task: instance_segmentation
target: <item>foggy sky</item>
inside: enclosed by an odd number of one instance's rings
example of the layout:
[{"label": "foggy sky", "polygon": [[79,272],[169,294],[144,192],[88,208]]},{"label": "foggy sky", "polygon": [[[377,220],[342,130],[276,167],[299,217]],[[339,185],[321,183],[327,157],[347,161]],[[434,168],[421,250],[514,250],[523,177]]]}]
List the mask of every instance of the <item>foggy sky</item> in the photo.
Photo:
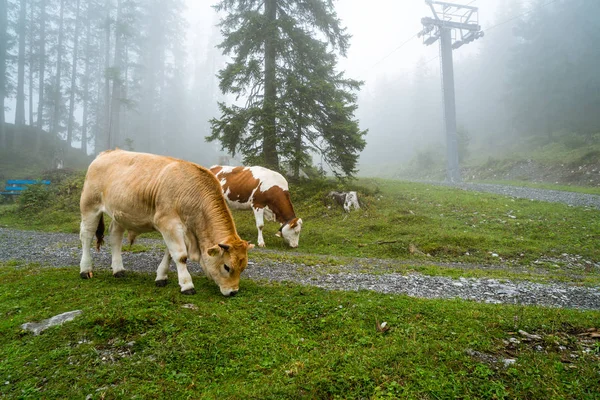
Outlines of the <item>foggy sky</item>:
[{"label": "foggy sky", "polygon": [[[437,43],[431,46],[424,46],[420,38],[414,38],[399,49],[394,51],[400,45],[422,29],[421,18],[432,14],[423,0],[376,0],[369,2],[362,0],[339,0],[334,3],[339,18],[352,36],[347,58],[339,57],[339,69],[346,71],[348,77],[365,81],[365,88],[378,77],[385,75],[393,76],[412,71],[420,57],[431,59],[439,53]],[[205,31],[208,37],[215,19],[215,13],[211,6],[215,2],[211,0],[187,0],[188,20],[193,31]],[[479,7],[480,24],[485,32],[485,25],[490,24],[497,9],[503,0],[476,0],[470,5]],[[454,52],[455,61],[476,50],[478,45],[477,41]],[[471,1],[460,0],[452,2],[466,5]]]},{"label": "foggy sky", "polygon": [[[416,138],[405,138],[394,132],[393,124],[389,128],[373,125],[378,119],[378,114],[390,121],[390,114],[411,113],[410,103],[403,109],[380,110],[369,106],[381,96],[381,86],[395,82],[413,81],[419,61],[427,61],[426,66],[432,92],[441,86],[441,79],[439,75],[439,43],[426,47],[422,42],[422,38],[412,37],[422,29],[421,17],[432,16],[430,8],[423,0],[376,0],[368,3],[363,0],[337,0],[335,4],[336,11],[348,33],[352,36],[346,57],[339,57],[338,70],[345,71],[346,77],[365,82],[358,96],[358,109],[355,116],[360,120],[360,129],[369,129],[366,139],[367,145],[360,158],[361,169],[371,172],[380,172],[376,170],[363,168],[365,163],[386,165],[389,161],[388,155],[406,158],[418,146]],[[218,19],[212,7],[213,1],[188,0],[188,19],[191,31],[195,32],[195,37],[189,36],[188,42],[191,48],[205,50],[206,40]],[[505,0],[477,0],[473,2],[462,0],[455,3],[468,4],[479,7],[479,22],[483,29],[492,23],[494,15]],[[453,52],[455,63],[466,57],[477,54],[484,37]],[[429,129],[437,132],[440,137],[431,139],[443,141],[443,132],[441,126],[441,105],[433,101],[431,117],[425,114],[425,118],[437,119],[438,125],[430,125]],[[390,154],[382,154],[385,149]],[[418,131],[418,135],[427,136]],[[382,141],[394,142],[382,144]],[[411,92],[404,95],[411,96]]]},{"label": "foggy sky", "polygon": [[[414,101],[415,93],[400,93],[393,96],[403,96],[404,106],[385,110],[372,106],[383,94],[380,88],[394,84],[404,84],[413,80],[418,73],[418,63],[425,68],[430,92],[439,93],[440,84],[439,67],[439,43],[426,47],[420,38],[412,37],[422,29],[420,18],[433,15],[423,0],[376,0],[369,2],[362,0],[339,0],[334,2],[338,16],[351,37],[347,57],[339,57],[338,70],[344,71],[347,78],[362,80],[364,84],[358,96],[358,109],[356,113],[361,129],[370,129],[366,138],[367,146],[361,155],[361,164],[377,160],[383,163],[387,161],[379,156],[382,148],[397,156],[406,157],[402,149],[413,150],[418,144],[406,139],[406,130],[416,128],[404,126],[403,138],[394,132],[394,116],[402,117],[412,112],[410,103]],[[212,6],[217,0],[187,0],[186,16],[189,28],[186,39],[190,66],[207,57],[210,38],[214,38],[214,33],[218,18]],[[487,26],[492,24],[499,8],[509,0],[457,0],[456,3],[469,4],[479,7],[479,22],[485,32]],[[464,59],[477,54],[482,44],[488,36],[453,51],[455,67]],[[434,120],[440,125],[441,105],[433,98],[431,115],[418,115],[422,118]],[[6,121],[11,123],[14,119],[14,99],[7,99]],[[443,132],[434,125],[422,129],[439,132],[439,140],[443,142]],[[211,76],[213,84],[204,86],[218,89],[217,77]],[[386,116],[386,126],[376,126],[376,122]],[[191,86],[193,78],[190,72],[186,86]],[[213,143],[205,146],[215,149],[220,146]],[[392,140],[391,144],[382,144],[381,140]],[[423,137],[432,133],[416,132]],[[458,97],[462,88],[456,87]],[[199,129],[202,137],[207,133]],[[456,110],[460,120],[461,110]],[[204,129],[209,129],[206,121]],[[79,119],[79,108],[76,114]]]}]

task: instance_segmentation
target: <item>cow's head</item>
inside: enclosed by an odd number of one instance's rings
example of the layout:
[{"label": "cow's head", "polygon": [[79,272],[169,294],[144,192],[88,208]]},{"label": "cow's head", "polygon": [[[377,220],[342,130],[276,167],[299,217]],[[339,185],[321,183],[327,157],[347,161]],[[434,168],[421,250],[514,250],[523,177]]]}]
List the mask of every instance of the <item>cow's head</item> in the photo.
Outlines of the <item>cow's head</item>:
[{"label": "cow's head", "polygon": [[283,225],[282,225],[277,235],[281,237],[288,243],[290,247],[294,248],[298,247],[299,242],[299,238],[302,226],[302,219],[298,218],[295,218]]},{"label": "cow's head", "polygon": [[246,268],[248,261],[248,251],[255,246],[243,240],[237,240],[229,243],[221,243],[209,248],[203,256],[203,268],[206,275],[213,279],[219,287],[222,294],[226,296],[232,296],[238,293],[239,287],[239,281],[241,272]]}]

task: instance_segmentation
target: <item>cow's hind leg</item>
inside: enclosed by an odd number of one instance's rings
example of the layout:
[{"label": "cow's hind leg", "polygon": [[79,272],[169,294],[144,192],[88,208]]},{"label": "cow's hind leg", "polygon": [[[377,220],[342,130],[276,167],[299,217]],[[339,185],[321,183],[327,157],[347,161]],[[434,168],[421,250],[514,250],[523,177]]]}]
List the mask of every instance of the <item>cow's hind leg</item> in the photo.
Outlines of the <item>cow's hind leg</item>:
[{"label": "cow's hind leg", "polygon": [[257,243],[259,247],[265,247],[265,244],[263,236],[262,230],[264,226],[264,210],[263,208],[253,207],[253,210],[256,222],[256,226],[258,231],[258,241]]},{"label": "cow's hind leg", "polygon": [[167,285],[168,278],[167,273],[168,273],[169,265],[171,257],[167,247],[163,258],[157,269],[157,274],[155,282],[156,286],[163,287]]},{"label": "cow's hind leg", "polygon": [[109,228],[110,235],[109,242],[110,240],[112,259],[111,266],[113,273],[113,277],[122,277],[125,275],[125,271],[122,260],[122,244],[124,233],[124,228],[113,220]]},{"label": "cow's hind leg", "polygon": [[176,265],[178,274],[178,280],[182,294],[194,294],[196,293],[192,279],[186,264],[188,255],[184,239],[184,227],[177,225],[172,225],[167,228],[161,228],[160,230],[168,249],[169,253]]},{"label": "cow's hind leg", "polygon": [[82,243],[82,257],[80,263],[80,276],[84,279],[88,279],[92,277],[92,259],[90,249],[95,232],[97,234],[99,242],[98,243],[98,249],[102,242],[102,238],[104,231],[104,225],[101,211],[89,211],[91,212],[82,213],[82,220],[80,226],[80,239]]}]

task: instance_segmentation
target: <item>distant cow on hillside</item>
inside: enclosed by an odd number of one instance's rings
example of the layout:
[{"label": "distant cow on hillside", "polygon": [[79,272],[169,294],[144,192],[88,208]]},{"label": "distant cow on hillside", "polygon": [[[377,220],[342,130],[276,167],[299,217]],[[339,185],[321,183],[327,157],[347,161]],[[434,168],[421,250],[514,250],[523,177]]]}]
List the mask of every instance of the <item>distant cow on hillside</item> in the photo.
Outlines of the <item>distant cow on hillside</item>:
[{"label": "distant cow on hillside", "polygon": [[260,166],[244,167],[237,167],[216,165],[210,168],[220,182],[227,202],[231,208],[236,209],[253,210],[258,231],[258,246],[265,247],[262,231],[265,219],[279,222],[281,226],[277,235],[282,237],[292,248],[298,247],[300,233],[302,226],[302,219],[296,217],[290,196],[286,179],[279,173]]},{"label": "distant cow on hillside", "polygon": [[328,193],[328,197],[332,198],[336,204],[343,206],[344,210],[349,213],[352,208],[356,210],[361,209],[358,200],[358,196],[356,191],[344,192],[340,192],[332,191]]}]

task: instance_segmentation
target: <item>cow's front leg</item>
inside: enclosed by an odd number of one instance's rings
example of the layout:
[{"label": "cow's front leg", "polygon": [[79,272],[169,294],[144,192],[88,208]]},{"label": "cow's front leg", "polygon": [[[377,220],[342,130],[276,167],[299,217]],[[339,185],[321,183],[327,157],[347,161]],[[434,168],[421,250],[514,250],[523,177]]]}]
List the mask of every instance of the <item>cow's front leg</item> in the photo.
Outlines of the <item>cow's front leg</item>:
[{"label": "cow's front leg", "polygon": [[196,294],[191,276],[187,268],[186,262],[188,257],[184,239],[184,228],[180,226],[176,226],[165,230],[161,230],[164,239],[169,253],[176,265],[178,274],[178,280],[182,294]]},{"label": "cow's front leg", "polygon": [[163,258],[157,269],[157,274],[155,282],[156,286],[163,287],[167,285],[168,276],[167,275],[170,261],[171,257],[167,247]]},{"label": "cow's front leg", "polygon": [[257,243],[259,247],[265,247],[265,244],[263,236],[262,230],[264,226],[264,209],[262,208],[257,207],[253,207],[253,210],[256,222],[256,226],[258,231],[258,239]]},{"label": "cow's front leg", "polygon": [[124,228],[113,220],[110,225],[109,229],[110,235],[109,239],[111,247],[112,260],[111,265],[114,277],[121,277],[125,276],[125,271],[122,260],[122,244],[124,233]]}]

